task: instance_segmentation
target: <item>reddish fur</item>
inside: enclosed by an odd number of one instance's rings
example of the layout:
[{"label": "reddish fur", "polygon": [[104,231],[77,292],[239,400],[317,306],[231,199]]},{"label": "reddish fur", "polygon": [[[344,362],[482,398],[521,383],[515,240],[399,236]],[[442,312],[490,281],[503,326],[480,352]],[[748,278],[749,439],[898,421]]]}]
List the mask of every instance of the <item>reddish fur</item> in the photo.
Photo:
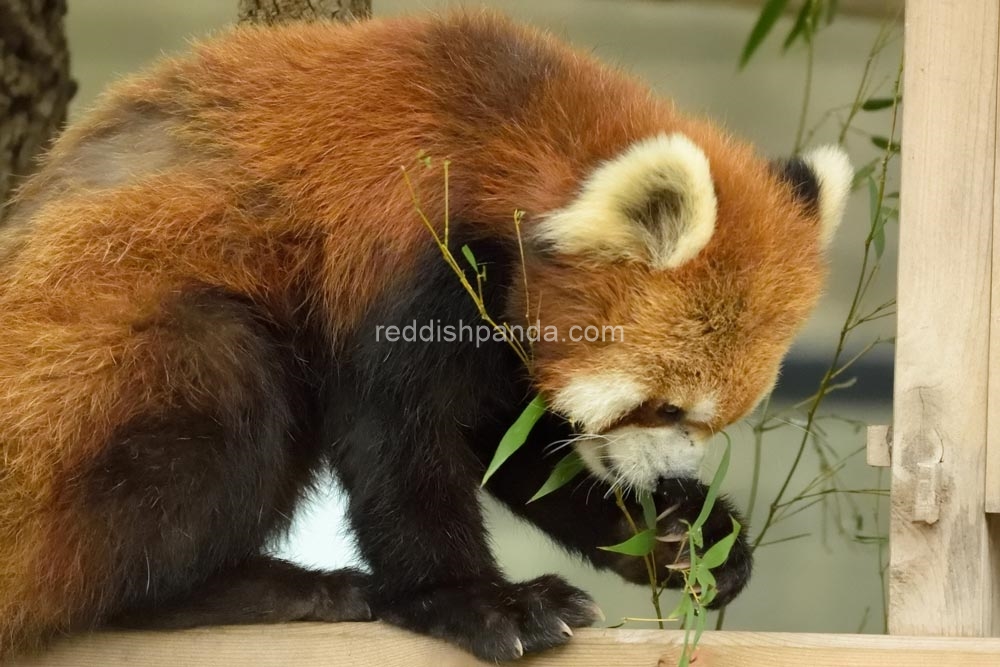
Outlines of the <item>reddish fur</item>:
[{"label": "reddish fur", "polygon": [[[708,156],[720,198],[716,234],[704,252],[677,272],[653,273],[641,265],[529,264],[532,302],[545,324],[624,324],[627,343],[608,352],[624,368],[647,368],[658,357],[663,390],[695,392],[707,377],[721,400],[716,429],[745,413],[770,381],[774,365],[816,298],[822,275],[815,225],[754,152],[702,121],[684,116],[631,80],[542,35],[488,15],[456,15],[446,20],[396,19],[345,27],[330,24],[296,25],[274,29],[239,28],[113,88],[91,114],[66,132],[20,196],[20,206],[0,240],[0,447],[0,658],[48,633],[96,618],[113,606],[114,587],[105,566],[115,536],[91,534],[85,512],[67,493],[76,472],[97,456],[114,427],[179,393],[196,395],[217,390],[186,370],[182,353],[136,324],[157,316],[159,303],[191,281],[221,286],[247,296],[290,319],[304,307],[336,342],[428,243],[399,168],[407,166],[428,216],[439,221],[444,211],[442,173],[416,164],[419,151],[451,160],[451,216],[513,234],[512,211],[522,208],[529,231],[534,216],[567,204],[589,171],[636,140],[661,132],[685,132]],[[125,127],[144,137],[148,123],[169,133],[165,148],[144,166],[144,155],[122,155],[122,174],[112,173],[102,188],[87,188],[88,165],[74,162],[82,151]],[[539,387],[554,391],[574,372],[610,363],[599,345],[568,344],[537,348]],[[509,68],[483,68],[477,60],[483,38],[509,44]],[[519,70],[521,52],[541,52],[553,66],[543,73]],[[487,108],[469,104],[468,86],[481,86]],[[743,296],[743,310],[725,309],[735,289]],[[497,108],[525,120],[500,123]],[[672,335],[664,330],[664,312],[674,313]],[[445,64],[461,73],[441,76]],[[716,333],[698,336],[706,324]],[[681,335],[687,326],[698,340]]]}]

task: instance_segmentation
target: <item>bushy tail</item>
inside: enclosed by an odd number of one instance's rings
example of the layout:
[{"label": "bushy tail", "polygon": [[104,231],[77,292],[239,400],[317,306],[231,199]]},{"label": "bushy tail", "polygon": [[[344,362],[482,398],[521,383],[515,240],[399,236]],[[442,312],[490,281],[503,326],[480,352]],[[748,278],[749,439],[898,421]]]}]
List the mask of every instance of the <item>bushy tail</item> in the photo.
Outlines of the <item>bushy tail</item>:
[{"label": "bushy tail", "polygon": [[13,660],[20,656],[40,650],[45,647],[49,640],[56,633],[56,628],[43,629],[38,623],[31,623],[30,612],[23,608],[15,610],[7,609],[3,601],[0,601],[0,667],[4,667],[13,664]]}]

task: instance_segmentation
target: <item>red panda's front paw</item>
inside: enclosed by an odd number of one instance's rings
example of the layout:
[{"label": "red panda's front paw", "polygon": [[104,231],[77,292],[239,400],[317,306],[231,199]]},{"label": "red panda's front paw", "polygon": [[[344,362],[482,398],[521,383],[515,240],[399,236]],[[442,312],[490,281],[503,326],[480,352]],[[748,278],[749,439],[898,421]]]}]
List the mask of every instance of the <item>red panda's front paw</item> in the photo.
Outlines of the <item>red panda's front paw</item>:
[{"label": "red panda's front paw", "polygon": [[[701,511],[707,495],[707,487],[694,479],[667,479],[660,482],[654,497],[659,516],[656,522],[657,543],[654,553],[659,580],[669,588],[681,588],[684,583],[683,570],[690,565],[690,546],[687,536],[688,526],[695,522]],[[712,570],[717,584],[717,595],[708,607],[717,608],[730,603],[748,583],[752,568],[752,556],[746,537],[746,523],[727,499],[719,496],[702,529],[703,545],[702,552],[732,533],[734,518],[743,526],[725,562]],[[615,554],[611,567],[623,577],[638,584],[648,585],[649,577],[644,560],[638,557]],[[623,518],[621,527],[622,539],[631,534],[631,529]]]},{"label": "red panda's front paw", "polygon": [[[661,482],[656,491],[656,503],[660,513],[656,527],[658,541],[655,553],[658,568],[662,567],[661,577],[668,587],[677,588],[683,585],[683,570],[690,565],[690,546],[687,536],[688,526],[697,520],[706,498],[708,488],[694,479],[668,479]],[[711,570],[717,582],[717,595],[708,607],[717,608],[730,603],[747,585],[752,569],[752,556],[747,540],[746,522],[726,498],[718,497],[702,529],[703,551],[733,533],[733,519],[742,526],[725,562]]]},{"label": "red panda's front paw", "polygon": [[401,600],[386,601],[377,612],[381,619],[404,628],[443,639],[459,646],[485,661],[498,662],[519,658],[523,655],[566,643],[572,635],[572,628],[589,626],[600,617],[600,611],[588,594],[555,575],[547,575],[526,582],[514,583],[495,581],[473,582],[425,591]]}]

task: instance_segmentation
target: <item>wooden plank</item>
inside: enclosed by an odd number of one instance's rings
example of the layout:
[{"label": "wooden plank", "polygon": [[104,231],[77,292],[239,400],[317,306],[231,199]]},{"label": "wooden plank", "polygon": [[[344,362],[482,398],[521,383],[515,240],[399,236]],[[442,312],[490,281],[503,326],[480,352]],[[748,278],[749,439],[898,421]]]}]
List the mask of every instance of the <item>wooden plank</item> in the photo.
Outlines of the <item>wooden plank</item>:
[{"label": "wooden plank", "polygon": [[[365,667],[488,667],[467,654],[444,643],[378,623],[361,623],[234,627],[157,633],[99,633],[62,640],[48,654],[11,663],[17,667],[238,667]],[[894,637],[890,636],[731,632],[705,632],[698,649],[696,667],[871,667],[937,667],[943,664],[971,667],[994,667],[1000,663],[1000,639]],[[674,667],[683,644],[683,633],[675,630],[588,630],[579,630],[567,646],[530,656],[516,663],[523,667],[608,667],[655,666]]]},{"label": "wooden plank", "polygon": [[891,426],[887,425],[870,425],[867,427],[866,454],[866,461],[868,465],[878,467],[889,467],[891,464],[891,443],[892,433]]},{"label": "wooden plank", "polygon": [[[990,513],[1000,513],[1000,141],[995,141],[994,176],[994,210],[992,252],[992,272],[989,361],[986,480],[985,485],[985,501],[986,511]],[[997,127],[995,136],[1000,138],[1000,112],[996,118]],[[998,109],[1000,109],[1000,86],[998,88]]]},{"label": "wooden plank", "polygon": [[985,515],[986,413],[989,346],[990,281],[996,131],[998,34],[1000,19],[997,0],[909,0],[906,7],[901,206],[898,312],[892,463],[892,513],[890,535],[889,629],[892,634],[985,636],[991,633],[1000,597],[994,574],[995,557]]}]

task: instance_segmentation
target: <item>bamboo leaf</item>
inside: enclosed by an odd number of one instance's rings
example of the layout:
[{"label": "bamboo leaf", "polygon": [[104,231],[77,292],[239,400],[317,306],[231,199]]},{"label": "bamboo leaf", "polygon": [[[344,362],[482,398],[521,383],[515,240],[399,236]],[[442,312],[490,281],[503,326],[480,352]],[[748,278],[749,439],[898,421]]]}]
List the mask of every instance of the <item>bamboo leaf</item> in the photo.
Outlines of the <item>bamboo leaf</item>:
[{"label": "bamboo leaf", "polygon": [[634,535],[625,541],[615,545],[598,547],[601,550],[639,557],[647,555],[652,552],[656,545],[655,532],[653,529],[646,529]]},{"label": "bamboo leaf", "polygon": [[723,480],[728,470],[730,460],[731,446],[728,435],[724,434],[728,440],[722,457],[713,477],[700,513],[694,523],[691,525],[690,532],[696,531],[700,532],[713,508]]},{"label": "bamboo leaf", "polygon": [[878,186],[873,178],[869,178],[868,182],[870,203],[870,216],[872,228],[871,237],[875,252],[877,258],[881,258],[885,248],[885,233],[884,228],[886,217],[883,215],[879,206],[878,195]]},{"label": "bamboo leaf", "polygon": [[838,0],[828,0],[827,5],[826,21],[828,25],[832,23],[838,10]]},{"label": "bamboo leaf", "polygon": [[565,485],[577,476],[585,468],[585,464],[577,452],[572,451],[557,462],[551,474],[542,486],[527,502],[531,503],[557,490]]},{"label": "bamboo leaf", "polygon": [[[703,594],[717,586],[716,580],[709,567],[701,567],[694,577],[695,581],[702,587]],[[706,605],[709,603],[704,600],[704,596],[701,597],[701,605]]]},{"label": "bamboo leaf", "polygon": [[901,101],[900,97],[895,98],[889,97],[890,98],[880,97],[876,98],[872,97],[865,101],[860,108],[865,111],[876,111],[891,107]]},{"label": "bamboo leaf", "polygon": [[852,192],[860,188],[863,183],[865,183],[874,172],[877,164],[878,160],[874,160],[861,167],[856,171],[852,180],[851,189]]},{"label": "bamboo leaf", "polygon": [[705,629],[706,623],[706,618],[707,614],[704,609],[695,613],[696,618],[694,638],[691,642],[691,653],[696,648]]},{"label": "bamboo leaf", "polygon": [[886,243],[884,225],[884,218],[882,218],[877,226],[873,235],[873,242],[876,258],[879,259],[883,256]]},{"label": "bamboo leaf", "polygon": [[762,9],[743,49],[740,58],[739,67],[744,68],[760,45],[773,28],[777,20],[786,8],[788,0],[768,0]]},{"label": "bamboo leaf", "polygon": [[472,251],[467,244],[461,247],[461,252],[474,271],[479,272],[479,267],[475,257]]},{"label": "bamboo leaf", "polygon": [[651,493],[647,492],[643,492],[638,496],[643,510],[643,515],[646,527],[651,529],[655,529],[656,525],[657,510]]},{"label": "bamboo leaf", "polygon": [[896,142],[891,142],[885,137],[876,135],[871,137],[870,138],[872,144],[881,149],[890,151],[894,153],[900,153],[900,145]]},{"label": "bamboo leaf", "polygon": [[868,183],[870,211],[870,220],[872,225],[874,225],[879,211],[878,190],[878,186],[874,178],[869,178]]},{"label": "bamboo leaf", "polygon": [[806,27],[810,12],[810,2],[804,2],[797,15],[795,21],[782,46],[783,51],[787,51],[794,42],[797,37],[801,34]]},{"label": "bamboo leaf", "polygon": [[733,531],[710,547],[701,557],[702,565],[709,570],[719,567],[727,560],[731,550],[739,535],[741,527],[739,523],[736,519],[731,517],[733,527]]},{"label": "bamboo leaf", "polygon": [[677,605],[672,612],[668,615],[667,619],[682,619],[691,611],[693,602],[690,596],[686,595],[682,595],[679,600]]},{"label": "bamboo leaf", "polygon": [[544,400],[540,395],[536,395],[501,439],[493,458],[488,467],[482,481],[483,486],[502,464],[523,445],[534,425],[546,411]]}]

